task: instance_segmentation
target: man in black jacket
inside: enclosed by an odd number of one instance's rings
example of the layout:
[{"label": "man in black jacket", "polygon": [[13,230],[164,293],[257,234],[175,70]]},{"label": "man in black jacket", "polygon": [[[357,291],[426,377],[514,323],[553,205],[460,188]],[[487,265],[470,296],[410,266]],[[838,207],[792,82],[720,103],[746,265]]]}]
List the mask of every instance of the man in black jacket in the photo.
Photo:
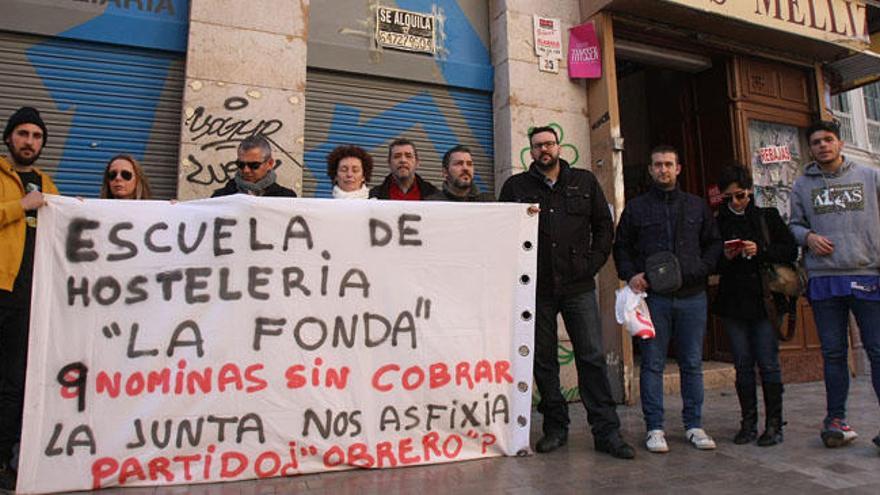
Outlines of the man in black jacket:
[{"label": "man in black jacket", "polygon": [[[676,150],[668,146],[658,146],[652,151],[649,172],[654,182],[652,189],[630,201],[622,213],[614,245],[614,257],[619,278],[637,292],[648,291],[647,302],[656,333],[656,338],[641,341],[640,395],[647,428],[646,448],[655,454],[668,452],[663,425],[663,374],[670,338],[676,340],[683,404],[682,417],[688,440],[699,450],[715,449],[715,442],[702,428],[701,410],[703,399],[702,352],[707,320],[707,305],[706,288],[708,275],[713,271],[722,251],[722,243],[715,220],[705,202],[700,197],[680,191],[677,181],[681,168]],[[674,292],[661,294],[654,291],[645,275],[647,258],[662,251],[675,253],[681,268],[682,286]]]},{"label": "man in black jacket", "polygon": [[397,200],[410,200],[421,201],[439,191],[436,187],[424,179],[416,173],[419,163],[418,151],[414,143],[409,139],[395,139],[389,146],[388,157],[388,163],[391,173],[386,176],[382,184],[372,188],[369,193],[370,198]]},{"label": "man in black jacket", "polygon": [[242,140],[237,150],[238,158],[236,162],[239,169],[235,176],[223,187],[214,191],[211,197],[218,197],[231,195],[239,193],[257,196],[278,197],[295,197],[297,193],[276,183],[277,176],[274,170],[275,161],[272,155],[271,146],[267,139],[260,135],[252,135]]},{"label": "man in black jacket", "polygon": [[544,415],[543,436],[535,445],[538,453],[550,452],[566,444],[569,420],[567,404],[560,390],[557,338],[557,314],[561,313],[573,347],[580,396],[587,410],[596,449],[619,458],[632,459],[635,451],[619,436],[620,424],[606,371],[594,277],[609,256],[612,242],[613,222],[604,194],[594,175],[589,171],[571,168],[559,155],[558,135],[552,127],[537,127],[529,132],[533,161],[528,171],[516,175],[505,181],[499,201],[529,203],[538,203],[540,207],[536,304],[534,375],[541,399],[537,409]]},{"label": "man in black jacket", "polygon": [[474,163],[470,149],[463,145],[458,145],[445,152],[442,161],[444,181],[441,190],[424,199],[431,201],[466,202],[491,202],[495,200],[493,194],[486,192],[480,192],[474,181]]}]

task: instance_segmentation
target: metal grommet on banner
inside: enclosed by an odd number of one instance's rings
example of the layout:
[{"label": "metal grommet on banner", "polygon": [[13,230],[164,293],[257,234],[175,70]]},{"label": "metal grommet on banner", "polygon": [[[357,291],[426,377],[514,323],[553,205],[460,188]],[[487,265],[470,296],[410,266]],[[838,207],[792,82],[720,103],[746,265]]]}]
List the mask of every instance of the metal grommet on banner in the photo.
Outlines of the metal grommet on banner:
[{"label": "metal grommet on banner", "polygon": [[517,423],[520,427],[524,427],[528,426],[528,419],[523,415],[519,415],[517,418]]},{"label": "metal grommet on banner", "polygon": [[528,310],[524,310],[521,314],[522,319],[525,321],[530,321],[532,318],[532,313]]},{"label": "metal grommet on banner", "polygon": [[522,381],[520,381],[517,386],[518,390],[523,393],[524,393],[528,392],[529,386],[526,382]]},{"label": "metal grommet on banner", "polygon": [[533,248],[533,244],[532,242],[527,240],[528,241],[523,242],[523,248],[525,251],[529,251]]},{"label": "metal grommet on banner", "polygon": [[530,354],[530,350],[528,346],[526,345],[521,345],[519,348],[519,353],[522,357],[526,357]]},{"label": "metal grommet on banner", "polygon": [[529,275],[527,274],[522,274],[520,278],[520,283],[524,285],[528,285],[530,283],[531,279]]}]

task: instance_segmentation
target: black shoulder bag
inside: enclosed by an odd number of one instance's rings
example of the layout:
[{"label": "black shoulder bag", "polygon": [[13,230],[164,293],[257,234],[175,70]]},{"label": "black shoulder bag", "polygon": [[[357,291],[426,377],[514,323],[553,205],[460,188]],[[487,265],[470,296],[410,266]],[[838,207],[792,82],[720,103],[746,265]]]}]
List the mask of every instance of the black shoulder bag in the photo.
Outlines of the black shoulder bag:
[{"label": "black shoulder bag", "polygon": [[648,256],[645,262],[645,276],[650,286],[651,290],[657,293],[666,295],[671,294],[679,290],[683,284],[682,270],[678,256],[678,242],[682,238],[684,229],[684,199],[679,203],[675,236],[673,240],[673,251],[661,251]]}]

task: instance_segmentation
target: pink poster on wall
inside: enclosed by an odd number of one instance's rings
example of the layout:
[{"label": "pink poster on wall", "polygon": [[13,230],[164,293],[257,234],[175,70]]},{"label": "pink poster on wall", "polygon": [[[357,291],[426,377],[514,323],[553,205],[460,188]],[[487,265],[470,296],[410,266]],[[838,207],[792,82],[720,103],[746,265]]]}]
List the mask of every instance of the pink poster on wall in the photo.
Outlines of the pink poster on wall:
[{"label": "pink poster on wall", "polygon": [[588,23],[570,28],[570,35],[568,55],[568,69],[570,78],[600,78],[602,73],[602,65],[598,39],[596,33],[593,21]]}]

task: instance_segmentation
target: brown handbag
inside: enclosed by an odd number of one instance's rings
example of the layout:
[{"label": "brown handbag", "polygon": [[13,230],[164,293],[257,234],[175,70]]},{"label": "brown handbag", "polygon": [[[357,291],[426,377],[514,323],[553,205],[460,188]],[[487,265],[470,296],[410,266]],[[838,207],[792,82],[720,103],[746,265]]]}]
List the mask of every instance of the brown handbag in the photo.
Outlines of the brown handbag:
[{"label": "brown handbag", "polygon": [[[796,329],[797,300],[803,292],[806,285],[806,278],[803,268],[796,264],[778,263],[765,263],[760,268],[760,276],[762,284],[763,303],[768,319],[782,341],[789,341],[794,337]],[[763,214],[759,211],[759,219],[765,246],[769,246],[771,241],[767,224]]]}]

